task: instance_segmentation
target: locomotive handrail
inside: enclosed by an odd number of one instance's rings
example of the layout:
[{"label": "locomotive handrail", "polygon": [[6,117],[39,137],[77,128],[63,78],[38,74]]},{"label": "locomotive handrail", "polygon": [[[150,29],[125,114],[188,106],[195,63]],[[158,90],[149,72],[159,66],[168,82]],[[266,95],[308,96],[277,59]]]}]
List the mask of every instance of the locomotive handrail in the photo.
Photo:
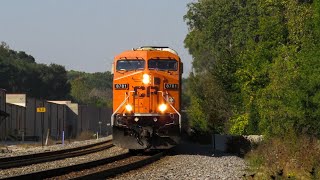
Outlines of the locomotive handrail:
[{"label": "locomotive handrail", "polygon": [[[126,102],[127,100],[130,96],[130,92],[135,92],[133,91],[129,91],[129,95],[126,97],[125,98],[124,100],[114,112],[111,116],[111,126],[113,126],[114,116],[119,110]],[[124,95],[126,96],[126,94]]]},{"label": "locomotive handrail", "polygon": [[179,127],[181,133],[181,114],[177,111],[178,110],[174,108],[172,104],[170,104],[170,103],[164,96],[164,95],[163,91],[157,91],[159,92],[163,93],[162,94],[163,99],[167,102],[174,111],[178,114],[179,118]]}]

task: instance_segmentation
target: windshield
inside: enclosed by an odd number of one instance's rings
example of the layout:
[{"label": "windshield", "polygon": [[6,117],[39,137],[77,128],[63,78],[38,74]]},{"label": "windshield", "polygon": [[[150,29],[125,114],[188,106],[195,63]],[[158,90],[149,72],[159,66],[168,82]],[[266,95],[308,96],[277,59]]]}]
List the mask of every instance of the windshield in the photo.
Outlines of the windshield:
[{"label": "windshield", "polygon": [[177,68],[178,64],[176,60],[162,59],[152,59],[148,61],[148,67],[149,69],[166,70],[173,70],[173,71],[177,70]]},{"label": "windshield", "polygon": [[125,70],[129,71],[134,70],[143,70],[145,66],[145,61],[143,60],[119,60],[117,61],[116,70]]}]

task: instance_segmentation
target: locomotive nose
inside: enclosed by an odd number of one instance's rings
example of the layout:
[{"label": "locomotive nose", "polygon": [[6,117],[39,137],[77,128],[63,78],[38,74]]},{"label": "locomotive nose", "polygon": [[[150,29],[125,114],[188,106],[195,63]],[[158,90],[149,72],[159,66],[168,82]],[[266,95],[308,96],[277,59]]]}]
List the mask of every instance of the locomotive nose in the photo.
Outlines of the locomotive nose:
[{"label": "locomotive nose", "polygon": [[[132,113],[157,113],[164,112],[166,109],[164,105],[162,105],[160,109],[159,104],[164,104],[164,100],[162,97],[163,94],[159,93],[159,91],[162,92],[160,88],[161,80],[161,78],[156,74],[149,71],[146,71],[140,74],[137,74],[131,79],[135,81],[135,86],[130,85],[132,86],[129,87],[133,87],[133,92],[129,99],[129,102],[132,106]],[[130,94],[129,91],[128,94]]]},{"label": "locomotive nose", "polygon": [[167,108],[164,108],[164,106],[159,107],[160,104],[163,104],[163,101],[162,94],[159,93],[159,87],[157,86],[148,85],[150,86],[135,87],[134,90],[135,88],[134,98],[132,98],[132,104],[134,105],[133,110],[134,113],[158,113],[159,111],[163,111]]}]

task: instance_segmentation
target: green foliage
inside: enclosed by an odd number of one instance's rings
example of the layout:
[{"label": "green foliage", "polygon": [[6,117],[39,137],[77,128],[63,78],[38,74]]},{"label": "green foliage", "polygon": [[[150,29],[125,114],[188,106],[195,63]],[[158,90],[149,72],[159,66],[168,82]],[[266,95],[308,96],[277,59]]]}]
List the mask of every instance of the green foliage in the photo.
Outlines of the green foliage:
[{"label": "green foliage", "polygon": [[201,111],[201,107],[200,104],[202,103],[201,100],[197,99],[196,97],[192,97],[191,100],[191,105],[189,109],[188,114],[189,118],[193,121],[190,121],[190,126],[194,128],[197,131],[204,131],[204,132],[208,131],[208,124],[206,120],[206,117],[203,111]]},{"label": "green foliage", "polygon": [[230,112],[228,112],[228,107],[229,105],[227,101],[227,96],[219,85],[217,81],[212,80],[210,76],[194,76],[191,74],[188,80],[188,94],[191,98],[190,99],[190,105],[187,112],[189,117],[191,126],[198,131],[220,133],[224,132],[224,124],[230,115]]},{"label": "green foliage", "polygon": [[113,78],[110,72],[105,72],[89,73],[74,71],[69,71],[68,73],[68,77],[71,84],[71,92],[70,94],[73,99],[77,102],[83,104],[89,104],[94,105],[100,107],[111,107],[112,105],[112,78]]},{"label": "green foliage", "polygon": [[259,105],[259,112],[261,116],[261,129],[265,134],[274,135],[285,135],[288,130],[293,129],[298,133],[307,133],[319,136],[319,121],[317,121],[320,117],[312,111],[320,107],[316,104],[308,104],[313,97],[313,93],[309,94],[307,89],[311,88],[315,91],[314,87],[309,86],[312,84],[319,86],[319,81],[312,77],[314,72],[319,72],[319,63],[314,60],[320,58],[318,41],[314,39],[319,36],[316,34],[312,24],[314,16],[314,12],[310,3],[301,3],[290,1],[283,1],[281,6],[289,11],[281,17],[286,19],[286,23],[282,25],[287,32],[282,44],[275,46],[276,52],[270,65],[269,76],[270,82],[266,88],[260,90]]},{"label": "green foliage", "polygon": [[105,72],[101,72],[89,73],[81,72],[72,70],[68,72],[68,78],[71,82],[72,81],[79,78],[84,78],[84,79],[88,85],[88,86],[97,88],[98,89],[112,89],[112,83],[113,77],[109,71]]},{"label": "green foliage", "polygon": [[[185,45],[194,58],[193,62],[194,72],[190,79],[190,91],[191,103],[189,107],[191,121],[198,122],[200,117],[206,126],[200,126],[205,131],[210,129],[216,132],[223,132],[223,123],[227,121],[226,126],[232,134],[264,134],[272,136],[284,135],[289,130],[293,129],[296,134],[305,133],[320,136],[320,112],[319,75],[320,69],[319,65],[320,51],[320,0],[314,1],[272,0],[266,1],[262,0],[254,1],[224,0],[220,1],[208,0],[200,0],[188,5],[188,12],[184,17],[189,27],[189,32],[185,39]],[[201,114],[196,116],[191,113]]]},{"label": "green foliage", "polygon": [[233,116],[230,120],[230,121],[232,125],[232,127],[230,129],[230,133],[233,134],[240,135],[247,134],[246,131],[247,128],[249,123],[249,114],[241,114],[243,115]]},{"label": "green foliage", "polygon": [[[231,1],[224,0],[222,1],[201,1],[198,3],[192,3],[188,5],[189,11],[184,17],[188,24],[190,31],[185,40],[185,45],[193,56],[194,60],[193,62],[194,74],[190,76],[190,97],[194,96],[201,101],[200,108],[199,110],[207,116],[201,121],[207,121],[210,132],[223,132],[224,130],[223,123],[230,117],[231,113],[230,103],[232,100],[229,95],[238,90],[238,87],[234,86],[235,78],[234,73],[237,62],[234,61],[234,57],[238,49],[237,45],[229,39],[235,35],[229,30],[233,29],[232,24],[227,22],[237,19],[239,14],[239,8]],[[190,108],[194,110],[197,107],[192,107],[192,102]],[[194,112],[189,111],[189,115]]]},{"label": "green foliage", "polygon": [[5,89],[10,93],[25,93],[30,96],[38,98],[50,99],[55,100],[60,100],[64,99],[68,96],[70,89],[70,85],[67,80],[67,73],[64,67],[56,64],[50,64],[49,66],[35,63],[35,59],[31,56],[22,51],[18,52],[10,49],[6,43],[2,42],[0,46],[0,82],[1,88]]},{"label": "green foliage", "polygon": [[255,179],[319,179],[320,175],[320,163],[319,142],[317,139],[304,136],[298,137],[290,132],[289,131],[287,137],[283,138],[275,138],[269,139],[265,141],[254,150],[245,157],[249,164],[249,170],[255,174]]},{"label": "green foliage", "polygon": [[188,80],[187,78],[183,78],[182,81],[182,87],[181,102],[181,108],[182,110],[186,110],[188,106],[189,106],[191,101],[187,91],[188,91]]},{"label": "green foliage", "polygon": [[71,71],[67,72],[63,66],[55,64],[45,65],[36,63],[34,58],[22,51],[18,52],[11,50],[6,43],[2,42],[0,46],[0,85],[10,93],[25,93],[29,96],[51,100],[63,100],[72,98],[79,103],[95,105],[101,107],[112,107],[112,75],[108,72],[87,73],[83,72]]},{"label": "green foliage", "polygon": [[88,102],[90,99],[88,95],[90,91],[90,89],[89,85],[85,83],[82,79],[78,78],[80,79],[76,79],[72,81],[71,82],[71,90],[70,95],[75,99],[79,101],[77,102]]}]

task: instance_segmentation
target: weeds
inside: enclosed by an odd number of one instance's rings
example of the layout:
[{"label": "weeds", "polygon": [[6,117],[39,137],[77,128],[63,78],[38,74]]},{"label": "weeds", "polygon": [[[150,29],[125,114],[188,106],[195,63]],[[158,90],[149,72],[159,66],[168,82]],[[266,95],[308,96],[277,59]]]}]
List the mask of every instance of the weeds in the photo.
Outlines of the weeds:
[{"label": "weeds", "polygon": [[288,179],[286,178],[295,179],[316,179],[320,178],[320,145],[319,141],[315,138],[307,137],[308,136],[295,137],[289,136],[291,137],[274,138],[267,140],[260,145],[254,150],[246,155],[246,159],[248,160],[250,168],[249,170],[256,173],[256,178],[259,179]]},{"label": "weeds", "polygon": [[94,136],[94,133],[89,131],[83,131],[85,132],[80,132],[82,133],[78,136],[77,136],[76,140],[88,140],[96,138],[96,136]]}]

